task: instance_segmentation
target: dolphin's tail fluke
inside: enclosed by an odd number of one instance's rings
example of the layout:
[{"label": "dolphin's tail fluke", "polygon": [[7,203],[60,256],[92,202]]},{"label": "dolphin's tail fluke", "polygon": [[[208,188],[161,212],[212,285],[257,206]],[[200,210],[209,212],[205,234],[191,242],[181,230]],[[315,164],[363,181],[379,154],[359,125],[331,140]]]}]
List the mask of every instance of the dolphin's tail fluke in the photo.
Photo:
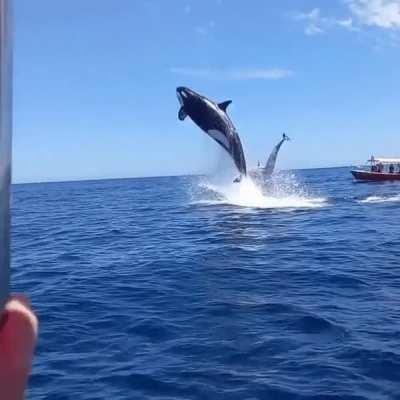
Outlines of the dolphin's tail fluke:
[{"label": "dolphin's tail fluke", "polygon": [[264,171],[264,175],[269,176],[272,174],[275,168],[276,161],[278,153],[282,145],[282,144],[286,141],[291,139],[284,133],[283,132],[282,138],[279,143],[275,146],[268,159],[265,166]]}]

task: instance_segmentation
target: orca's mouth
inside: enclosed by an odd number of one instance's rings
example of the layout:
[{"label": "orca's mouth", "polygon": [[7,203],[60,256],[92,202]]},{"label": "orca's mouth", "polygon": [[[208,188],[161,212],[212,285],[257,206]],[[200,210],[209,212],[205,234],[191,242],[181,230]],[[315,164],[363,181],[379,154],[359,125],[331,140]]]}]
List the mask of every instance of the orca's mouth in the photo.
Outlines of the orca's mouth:
[{"label": "orca's mouth", "polygon": [[184,90],[181,89],[183,88],[178,88],[176,92],[178,100],[180,104],[180,110],[179,108],[178,116],[179,120],[183,121],[186,117],[187,115],[185,111],[185,107],[184,100],[185,99],[188,97]]}]

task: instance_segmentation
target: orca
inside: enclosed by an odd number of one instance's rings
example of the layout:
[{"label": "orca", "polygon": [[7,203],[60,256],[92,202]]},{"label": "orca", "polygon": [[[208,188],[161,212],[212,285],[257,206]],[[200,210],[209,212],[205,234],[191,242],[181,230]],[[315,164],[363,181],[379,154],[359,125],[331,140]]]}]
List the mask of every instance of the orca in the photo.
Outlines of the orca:
[{"label": "orca", "polygon": [[241,176],[234,181],[240,181],[242,176],[246,176],[247,172],[245,158],[241,141],[237,131],[227,114],[227,108],[232,100],[225,101],[221,103],[216,103],[202,95],[186,87],[181,86],[176,89],[177,96],[181,106],[178,113],[178,117],[182,122],[188,115],[195,124],[213,139],[228,152]]}]

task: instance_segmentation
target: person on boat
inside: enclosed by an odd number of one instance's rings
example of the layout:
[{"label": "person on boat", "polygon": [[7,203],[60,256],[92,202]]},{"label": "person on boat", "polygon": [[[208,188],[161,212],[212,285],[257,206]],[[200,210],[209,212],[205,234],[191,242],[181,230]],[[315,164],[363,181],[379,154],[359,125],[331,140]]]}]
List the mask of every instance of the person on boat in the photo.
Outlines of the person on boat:
[{"label": "person on boat", "polygon": [[38,331],[38,320],[33,310],[27,297],[21,294],[14,294],[6,304],[0,320],[0,398],[4,400],[23,400],[26,387],[31,368],[32,362]]},{"label": "person on boat", "polygon": [[392,164],[390,164],[389,168],[389,172],[392,173],[394,173],[394,165]]},{"label": "person on boat", "polygon": [[371,164],[371,172],[377,172],[377,166],[373,164],[372,166]]},{"label": "person on boat", "polygon": [[383,171],[384,166],[383,166],[382,162],[379,162],[377,166],[377,172],[382,173],[380,172],[384,172]]}]

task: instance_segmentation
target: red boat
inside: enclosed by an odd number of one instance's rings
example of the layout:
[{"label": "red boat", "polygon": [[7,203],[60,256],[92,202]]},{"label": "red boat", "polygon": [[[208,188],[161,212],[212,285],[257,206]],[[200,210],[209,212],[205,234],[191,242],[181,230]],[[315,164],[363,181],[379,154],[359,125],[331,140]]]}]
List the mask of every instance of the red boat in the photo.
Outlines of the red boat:
[{"label": "red boat", "polygon": [[381,181],[400,180],[400,173],[378,172],[373,172],[361,170],[352,170],[351,172],[354,177],[358,180],[369,181]]},{"label": "red boat", "polygon": [[351,170],[351,174],[353,175],[355,179],[363,181],[391,181],[400,180],[400,158],[382,158],[384,157],[375,158],[372,156],[370,160],[367,161],[371,164],[369,170],[364,169]]}]

